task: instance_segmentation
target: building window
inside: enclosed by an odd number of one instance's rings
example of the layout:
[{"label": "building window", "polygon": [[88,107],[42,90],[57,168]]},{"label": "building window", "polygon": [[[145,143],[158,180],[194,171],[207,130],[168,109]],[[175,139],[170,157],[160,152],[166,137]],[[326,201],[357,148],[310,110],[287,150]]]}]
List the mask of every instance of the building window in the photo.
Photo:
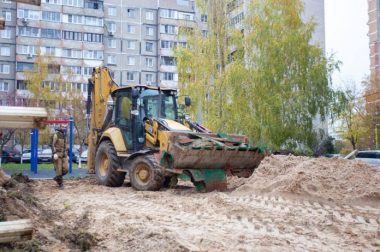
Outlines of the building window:
[{"label": "building window", "polygon": [[30,10],[18,9],[17,12],[17,16],[18,18],[22,18],[34,20],[39,20],[41,19],[40,12],[38,11]]},{"label": "building window", "polygon": [[127,10],[127,14],[129,18],[135,18],[136,16],[136,11],[137,13],[136,9],[128,8]]},{"label": "building window", "polygon": [[153,82],[153,74],[147,74],[145,75],[146,81],[147,84],[152,84]]},{"label": "building window", "polygon": [[154,28],[152,27],[148,27],[150,26],[146,27],[146,35],[150,36],[154,36]]},{"label": "building window", "polygon": [[62,72],[61,72],[62,74],[73,75],[81,75],[81,67],[79,66],[62,66]]},{"label": "building window", "polygon": [[127,43],[127,49],[135,49],[136,47],[136,41],[132,40],[128,40]]},{"label": "building window", "polygon": [[60,13],[58,12],[42,11],[42,20],[55,22],[59,22],[61,21],[60,17]]},{"label": "building window", "polygon": [[130,65],[135,65],[135,57],[127,57],[127,64]]},{"label": "building window", "polygon": [[59,0],[43,0],[40,2],[50,4],[60,5],[61,3],[61,1]]},{"label": "building window", "polygon": [[0,73],[5,74],[9,74],[10,72],[10,65],[4,64],[0,64]]},{"label": "building window", "polygon": [[108,55],[107,58],[107,63],[110,65],[115,65],[116,63],[116,56],[114,55]]},{"label": "building window", "polygon": [[45,55],[48,55],[55,56],[55,47],[44,47],[43,50]]},{"label": "building window", "polygon": [[202,37],[207,38],[208,36],[208,31],[206,30],[202,30]]},{"label": "building window", "polygon": [[11,37],[11,29],[8,27],[6,27],[5,30],[1,30],[0,33],[1,31],[1,38],[8,39],[12,38]]},{"label": "building window", "polygon": [[108,39],[108,48],[116,48],[116,39]]},{"label": "building window", "polygon": [[72,58],[81,59],[82,57],[82,52],[81,50],[71,49],[62,49],[62,55],[63,57]]},{"label": "building window", "polygon": [[90,33],[83,33],[83,41],[92,42],[102,43],[103,39],[103,35],[102,34]]},{"label": "building window", "polygon": [[34,64],[32,63],[17,62],[16,67],[16,71],[18,72],[22,72],[26,70],[32,71],[34,68]]},{"label": "building window", "polygon": [[82,92],[87,92],[88,88],[88,84],[87,83],[83,83],[82,86]]},{"label": "building window", "polygon": [[63,0],[62,4],[64,5],[76,7],[83,7],[84,5],[84,1],[82,0]]},{"label": "building window", "polygon": [[61,32],[60,30],[50,29],[41,29],[41,36],[42,38],[57,39],[61,39]]},{"label": "building window", "polygon": [[36,50],[35,46],[27,45],[18,45],[17,48],[17,53],[20,54],[27,54],[34,55],[36,54]]},{"label": "building window", "polygon": [[128,25],[127,28],[127,32],[130,33],[135,33],[136,27],[133,25]]},{"label": "building window", "polygon": [[151,11],[146,11],[146,20],[152,20],[150,21],[154,20],[154,13]]},{"label": "building window", "polygon": [[79,15],[74,15],[70,14],[68,15],[67,16],[67,21],[68,23],[79,24],[83,24],[83,16]]},{"label": "building window", "polygon": [[161,73],[161,80],[168,81],[174,81],[174,73],[170,72],[163,72],[165,73]]},{"label": "building window", "polygon": [[61,66],[56,64],[48,64],[48,73],[53,74],[59,74],[61,71]]},{"label": "building window", "polygon": [[39,29],[35,27],[18,27],[19,31],[19,35],[22,36],[39,37]]},{"label": "building window", "polygon": [[202,14],[201,17],[201,22],[206,23],[207,23],[208,19],[208,16],[204,14]]},{"label": "building window", "polygon": [[127,81],[134,81],[134,73],[132,72],[127,72]]},{"label": "building window", "polygon": [[88,59],[103,60],[103,51],[89,50],[84,50],[83,53],[83,58]]},{"label": "building window", "polygon": [[178,42],[178,46],[183,47],[181,48],[186,48],[187,46],[187,42]]},{"label": "building window", "polygon": [[161,48],[164,49],[171,49],[175,47],[176,46],[176,42],[172,41],[168,41],[162,40],[161,43]]},{"label": "building window", "polygon": [[194,14],[188,13],[181,13],[177,16],[179,16],[179,19],[186,20],[192,20],[193,22],[194,18]]},{"label": "building window", "polygon": [[89,16],[85,16],[85,24],[87,25],[98,26],[102,27],[103,25],[103,19],[101,18]]},{"label": "building window", "polygon": [[175,58],[173,57],[166,56],[162,56],[161,59],[161,64],[164,65],[171,66],[175,66],[176,64]]},{"label": "building window", "polygon": [[6,21],[11,21],[12,20],[11,16],[11,12],[9,11],[3,11],[3,17],[5,20]]},{"label": "building window", "polygon": [[0,56],[10,56],[10,47],[1,47],[0,50]]},{"label": "building window", "polygon": [[9,83],[5,81],[0,81],[0,91],[5,92],[9,91]]},{"label": "building window", "polygon": [[93,69],[92,67],[84,67],[83,70],[83,74],[88,76],[92,75]]},{"label": "building window", "polygon": [[115,33],[116,31],[116,23],[114,22],[108,22],[107,27],[108,32],[110,32]]},{"label": "building window", "polygon": [[21,80],[17,80],[17,82],[16,86],[17,90],[27,90],[27,85],[26,81]]},{"label": "building window", "polygon": [[146,47],[145,48],[147,52],[153,52],[153,46],[154,46],[152,42],[146,42]]},{"label": "building window", "polygon": [[146,58],[146,67],[152,68],[153,66],[153,58]]},{"label": "building window", "polygon": [[85,4],[85,8],[92,9],[103,9],[103,3],[99,1],[86,1]]},{"label": "building window", "polygon": [[3,3],[7,3],[8,4],[12,3],[11,0],[2,0]]},{"label": "building window", "polygon": [[80,32],[67,31],[63,31],[63,38],[66,40],[73,40],[82,41],[82,33]]},{"label": "building window", "polygon": [[170,34],[176,34],[177,32],[177,27],[173,25],[161,25],[160,28],[161,33]]},{"label": "building window", "polygon": [[160,17],[165,18],[167,18],[176,19],[178,15],[177,11],[173,10],[165,9],[161,9],[160,12]]},{"label": "building window", "polygon": [[116,16],[116,7],[108,7],[108,15],[111,16]]}]

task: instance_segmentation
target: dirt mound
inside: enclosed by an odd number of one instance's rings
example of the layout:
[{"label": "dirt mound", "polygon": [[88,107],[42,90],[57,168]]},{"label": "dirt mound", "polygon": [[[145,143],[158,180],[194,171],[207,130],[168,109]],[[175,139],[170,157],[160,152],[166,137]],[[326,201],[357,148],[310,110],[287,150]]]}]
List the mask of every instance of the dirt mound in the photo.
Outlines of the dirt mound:
[{"label": "dirt mound", "polygon": [[235,190],[241,192],[258,191],[264,193],[280,192],[305,195],[327,200],[343,202],[367,201],[375,203],[380,201],[380,169],[359,161],[325,158],[315,158],[288,156],[276,156],[272,155],[264,159],[251,177],[245,180],[243,184]]},{"label": "dirt mound", "polygon": [[0,187],[4,186],[10,179],[10,178],[7,174],[6,175],[4,171],[0,169]]}]

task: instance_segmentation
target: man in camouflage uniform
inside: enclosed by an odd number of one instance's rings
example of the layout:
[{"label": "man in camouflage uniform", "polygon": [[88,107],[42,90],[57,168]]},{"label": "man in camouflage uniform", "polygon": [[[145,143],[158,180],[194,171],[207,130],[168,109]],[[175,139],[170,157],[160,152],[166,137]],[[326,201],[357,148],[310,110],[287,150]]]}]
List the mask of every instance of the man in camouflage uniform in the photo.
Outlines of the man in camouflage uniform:
[{"label": "man in camouflage uniform", "polygon": [[52,143],[53,161],[56,175],[54,179],[57,183],[60,189],[63,189],[63,176],[67,174],[68,170],[67,150],[66,139],[66,125],[62,124],[61,124],[59,128],[58,128],[53,136]]}]

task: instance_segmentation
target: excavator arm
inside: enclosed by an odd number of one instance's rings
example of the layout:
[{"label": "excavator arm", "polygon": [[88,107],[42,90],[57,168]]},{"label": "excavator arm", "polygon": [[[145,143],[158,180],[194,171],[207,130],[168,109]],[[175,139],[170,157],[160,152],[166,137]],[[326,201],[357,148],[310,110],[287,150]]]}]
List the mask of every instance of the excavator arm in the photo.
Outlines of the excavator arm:
[{"label": "excavator arm", "polygon": [[94,173],[95,169],[95,156],[96,146],[98,141],[104,130],[105,126],[107,109],[107,105],[110,95],[114,91],[119,87],[114,81],[110,75],[109,70],[105,67],[98,67],[93,70],[92,76],[89,80],[88,88],[87,107],[88,133],[88,162],[87,164],[89,173]]}]

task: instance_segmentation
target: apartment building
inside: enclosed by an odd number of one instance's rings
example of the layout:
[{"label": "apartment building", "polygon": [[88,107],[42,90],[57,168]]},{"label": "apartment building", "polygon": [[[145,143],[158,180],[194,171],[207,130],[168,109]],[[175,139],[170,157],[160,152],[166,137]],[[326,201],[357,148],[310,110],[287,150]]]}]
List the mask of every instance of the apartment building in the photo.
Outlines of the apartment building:
[{"label": "apartment building", "polygon": [[[0,32],[0,104],[24,104],[28,94],[27,85],[23,71],[32,68],[38,51],[52,59],[48,79],[42,84],[52,89],[61,91],[76,90],[86,93],[87,80],[91,73],[93,67],[104,65],[110,68],[116,82],[122,85],[135,84],[139,83],[172,87],[178,87],[178,75],[175,60],[172,49],[177,46],[186,46],[186,40],[178,36],[178,30],[198,26],[207,34],[207,15],[201,13],[197,10],[193,0],[50,0],[42,0],[41,6],[28,5],[8,0],[0,0],[1,15],[6,19],[6,30]],[[324,48],[324,25],[323,0],[305,0],[305,17],[315,16],[319,23],[314,39]],[[231,24],[237,27],[241,25],[248,0],[233,0],[227,5],[231,18]],[[55,82],[57,74],[63,74],[66,84]]]},{"label": "apartment building", "polygon": [[[24,105],[28,96],[27,85],[23,71],[33,69],[33,63],[39,53],[48,57],[50,62],[48,69],[49,73],[43,86],[57,92],[66,92],[70,91],[85,92],[87,88],[87,79],[91,74],[93,67],[103,65],[104,49],[103,40],[104,34],[103,1],[95,0],[42,0],[41,6],[30,5],[11,1],[3,0],[0,4],[3,16],[6,20],[6,29],[1,31],[0,42],[1,46],[0,67],[0,89],[2,93],[0,100],[1,104],[9,104]],[[57,76],[62,76],[62,80],[58,80]]]},{"label": "apartment building", "polygon": [[127,85],[133,83],[140,83],[170,87],[177,87],[178,77],[175,61],[172,50],[176,46],[186,46],[185,40],[178,37],[178,30],[184,27],[192,27],[195,23],[194,1],[178,0],[167,0],[163,1],[151,0],[130,1],[126,0],[106,0],[104,9],[105,15],[105,65],[109,67],[113,72],[115,81],[123,85]]},{"label": "apartment building", "polygon": [[0,0],[0,14],[4,18],[6,27],[5,26],[5,30],[0,30],[0,105],[12,104],[14,101],[15,87],[15,83],[16,55],[15,53],[16,49],[16,4],[14,1],[6,0]]},{"label": "apartment building", "polygon": [[369,113],[375,116],[378,116],[380,112],[380,69],[379,52],[380,30],[380,0],[368,0],[368,11],[369,19],[368,23],[369,29],[368,37],[369,35],[370,58],[371,88],[369,92],[366,96],[366,108]]}]

